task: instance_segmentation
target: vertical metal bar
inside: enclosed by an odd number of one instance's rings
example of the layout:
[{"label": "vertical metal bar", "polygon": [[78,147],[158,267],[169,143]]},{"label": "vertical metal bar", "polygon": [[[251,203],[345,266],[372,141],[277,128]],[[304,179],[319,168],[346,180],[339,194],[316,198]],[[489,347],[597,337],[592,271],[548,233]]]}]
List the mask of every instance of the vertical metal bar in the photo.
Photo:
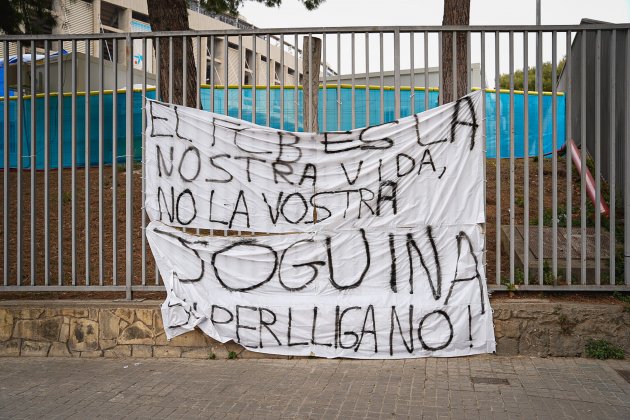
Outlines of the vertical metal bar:
[{"label": "vertical metal bar", "polygon": [[71,144],[71,156],[72,160],[71,167],[71,233],[71,272],[72,284],[74,287],[77,283],[77,191],[77,40],[73,38],[72,43],[71,90]]},{"label": "vertical metal bar", "polygon": [[17,259],[17,278],[16,285],[21,286],[23,275],[23,187],[22,183],[23,161],[23,92],[22,87],[23,83],[22,76],[22,62],[23,58],[22,45],[21,41],[17,41],[17,94],[18,98],[17,103],[17,239],[16,243]]},{"label": "vertical metal bar", "polygon": [[85,152],[84,172],[85,178],[85,184],[84,199],[85,207],[84,211],[85,223],[85,252],[85,284],[90,286],[90,259],[91,255],[90,248],[90,196],[90,171],[91,167],[90,154],[91,150],[90,143],[90,126],[90,92],[91,88],[90,83],[91,78],[90,73],[91,41],[86,39],[85,42],[85,95],[85,136],[84,140]]},{"label": "vertical metal bar", "polygon": [[341,130],[341,121],[342,117],[341,106],[342,105],[341,98],[341,35],[339,32],[337,35],[337,70],[338,68],[337,75],[337,131]]},{"label": "vertical metal bar", "polygon": [[[168,92],[169,98],[167,102],[172,103],[174,99],[173,96],[173,68],[174,64],[173,55],[173,37],[169,37],[169,72],[168,77],[169,81]],[[226,49],[227,47],[227,42],[226,44]]]},{"label": "vertical metal bar", "polygon": [[557,285],[558,271],[558,254],[557,250],[558,244],[558,184],[557,186],[558,178],[557,131],[557,66],[556,62],[557,58],[557,32],[553,30],[552,35],[552,214],[553,218],[552,223],[552,269],[554,284]]},{"label": "vertical metal bar", "polygon": [[[187,75],[188,71],[187,54],[187,36],[181,37],[182,43],[182,106],[187,106],[188,105],[187,101],[188,79]],[[133,91],[133,85],[132,87],[132,93]]]},{"label": "vertical metal bar", "polygon": [[544,263],[543,240],[544,212],[544,156],[543,147],[544,143],[543,138],[543,98],[542,51],[543,35],[542,31],[537,31],[537,55],[536,70],[538,101],[538,175],[537,179],[538,187],[538,233],[537,237],[538,261],[538,277],[540,286],[544,284]]},{"label": "vertical metal bar", "polygon": [[[49,202],[50,198],[50,102],[50,45],[49,40],[44,40],[44,52],[45,56],[44,67],[44,227],[44,282],[47,287],[50,283],[50,206]],[[8,135],[5,139],[5,143],[8,143]],[[5,97],[9,93],[5,90]],[[5,172],[9,168],[5,165]],[[4,195],[8,194],[5,188]],[[7,269],[5,264],[5,270]]]},{"label": "vertical metal bar", "polygon": [[411,115],[415,114],[415,74],[414,51],[414,33],[410,31],[409,37],[410,35],[410,87],[409,85],[410,91],[409,95],[410,101],[410,113]]},{"label": "vertical metal bar", "polygon": [[[145,166],[146,158],[146,138],[145,134],[146,128],[146,108],[147,64],[147,38],[143,37],[142,42],[142,107],[141,114],[142,118],[141,127],[142,164],[141,171],[142,176],[141,183],[141,285],[146,285],[146,219],[146,210],[145,206],[146,198],[146,184],[145,180],[146,176],[146,170]],[[197,108],[200,108],[200,92],[201,54],[199,37],[197,37],[198,52],[197,75],[197,91],[196,98]]]},{"label": "vertical metal bar", "polygon": [[30,70],[31,74],[30,95],[30,123],[30,155],[29,159],[30,169],[30,281],[31,285],[35,285],[36,249],[35,244],[36,240],[35,233],[35,182],[37,157],[36,148],[36,87],[35,83],[36,75],[35,69],[36,55],[35,42],[31,41],[30,47],[31,57]]},{"label": "vertical metal bar", "polygon": [[523,122],[524,154],[524,181],[523,205],[524,209],[523,250],[524,284],[529,285],[529,252],[530,246],[529,242],[530,208],[530,182],[529,163],[530,159],[529,154],[529,64],[528,64],[529,50],[528,43],[529,33],[524,31],[523,38],[523,49],[524,53],[523,58],[523,100],[524,118]]},{"label": "vertical metal bar", "polygon": [[229,83],[228,78],[230,73],[228,71],[229,64],[228,61],[228,54],[230,47],[230,40],[226,34],[223,38],[223,101],[223,114],[228,116],[230,107],[229,104]]},{"label": "vertical metal bar", "polygon": [[429,77],[429,73],[428,66],[429,68],[428,55],[428,35],[429,35],[427,31],[425,31],[423,40],[424,42],[424,52],[423,50],[424,58],[424,102],[425,106],[424,109],[425,111],[429,109],[429,98],[430,90]]},{"label": "vertical metal bar", "polygon": [[514,285],[515,271],[515,193],[515,131],[514,126],[515,122],[514,113],[514,34],[511,30],[509,33],[509,73],[510,77],[509,86],[510,93],[509,102],[510,146],[510,158],[509,162],[510,170],[509,184],[510,204],[509,227],[510,242],[509,245],[509,257],[510,283]]},{"label": "vertical metal bar", "polygon": [[380,72],[380,123],[383,124],[384,122],[384,47],[383,32],[380,32],[380,40],[379,38],[380,46],[379,50],[380,54],[380,68],[379,66]]},{"label": "vertical metal bar", "polygon": [[298,36],[296,33],[294,36],[295,55],[294,56],[295,61],[294,64],[294,73],[295,77],[294,88],[294,132],[300,131],[298,129],[298,108],[299,104],[298,97],[299,73],[298,52]]},{"label": "vertical metal bar", "polygon": [[266,126],[270,127],[270,108],[271,104],[270,97],[270,91],[271,75],[270,77],[271,69],[271,64],[270,41],[270,34],[267,34],[266,45],[267,64],[266,79]]},{"label": "vertical metal bar", "polygon": [[443,80],[444,82],[443,74],[442,51],[442,40],[443,32],[439,30],[438,35],[438,73],[439,77],[438,84],[438,105],[442,105],[444,101],[443,94]]},{"label": "vertical metal bar", "polygon": [[[104,277],[104,182],[104,128],[105,130],[104,118],[104,47],[105,41],[101,38],[99,48],[99,123],[99,135],[98,158],[99,162],[98,175],[98,182],[99,194],[98,192],[99,219],[98,223],[99,227],[99,241],[98,250],[99,272],[99,285],[103,285]],[[159,77],[155,79],[159,80]]]},{"label": "vertical metal bar", "polygon": [[[308,95],[312,102],[313,95],[312,88],[312,81],[309,79],[312,78],[313,73],[312,64],[312,58],[313,60],[312,53],[313,48],[312,45],[312,34],[309,33],[308,36],[309,42],[309,46],[307,54],[308,54],[308,64],[309,80],[305,81],[308,83]],[[307,131],[313,131],[313,127],[312,127],[310,122],[308,122],[309,127]],[[309,110],[309,120],[313,121],[312,120],[311,110]],[[306,109],[303,109],[304,115],[306,115]],[[306,132],[306,126],[305,129]],[[304,86],[303,89],[304,91]]]},{"label": "vertical metal bar", "polygon": [[457,34],[454,30],[452,33],[452,61],[451,65],[452,69],[451,73],[452,79],[452,94],[451,101],[453,102],[458,99],[458,93],[457,79],[458,81],[457,72]]},{"label": "vertical metal bar", "polygon": [[[626,52],[625,58],[626,58],[625,68],[626,68],[625,77],[626,75],[625,86],[626,91],[625,96],[625,151],[624,162],[630,162],[630,72],[626,70],[630,68],[630,53]],[[624,222],[624,274],[626,286],[630,286],[630,223]],[[630,182],[624,182],[624,220],[630,220]],[[630,165],[626,164],[624,168],[624,180],[630,179]],[[630,30],[626,30],[626,51],[630,42]]]},{"label": "vertical metal bar", "polygon": [[394,117],[396,120],[400,118],[400,34],[399,29],[395,29],[394,32],[394,89],[395,89],[394,93],[395,97],[394,104]]},{"label": "vertical metal bar", "polygon": [[365,125],[366,127],[370,126],[370,91],[371,93],[370,87],[369,64],[369,39],[370,33],[366,32],[365,35],[365,84],[366,106],[366,111],[365,109],[366,117]]},{"label": "vertical metal bar", "polygon": [[[154,40],[155,44],[155,48],[156,58],[155,60],[157,69],[161,67],[161,56],[160,49],[161,51],[160,42],[161,38],[157,36]],[[155,90],[156,94],[156,99],[161,100],[165,100],[160,96],[161,89],[160,78],[159,75],[156,79],[156,86]],[[160,281],[159,269],[155,268],[154,270],[155,274],[155,284],[158,285]],[[211,98],[211,110],[214,111],[214,102]],[[213,70],[212,75],[213,77],[214,69],[214,55],[213,57],[212,66]],[[157,267],[157,264],[154,256],[154,267]],[[214,90],[214,86],[212,86],[211,96]]]},{"label": "vertical metal bar", "polygon": [[243,95],[242,87],[243,83],[243,53],[244,55],[242,40],[242,35],[239,34],[238,37],[238,118],[242,119]]},{"label": "vertical metal bar", "polygon": [[[125,243],[126,247],[126,299],[131,301],[132,297],[133,263],[133,200],[133,184],[132,180],[133,172],[133,94],[133,45],[131,35],[127,33],[127,60],[126,95],[126,189],[125,187],[126,207],[125,212],[127,216],[126,221],[126,239]],[[187,41],[183,38],[183,45]],[[186,57],[184,57],[184,63],[186,63]],[[184,80],[184,85],[186,85],[186,80]],[[183,99],[185,102],[185,93]]]},{"label": "vertical metal bar", "polygon": [[565,274],[567,285],[570,285],[572,281],[572,269],[571,265],[572,261],[572,208],[573,204],[572,193],[573,189],[572,172],[572,164],[570,154],[568,151],[568,141],[572,139],[571,130],[571,115],[572,81],[572,42],[571,31],[566,31],[566,60],[563,72],[567,75],[565,95],[565,142],[567,145],[567,152],[565,156],[566,172],[566,210],[567,214],[566,221],[567,225],[566,230],[566,242],[565,249],[566,251]]},{"label": "vertical metal bar", "polygon": [[[117,171],[118,157],[117,153],[118,143],[118,53],[118,38],[113,38],[113,48],[114,52],[113,57],[114,88],[112,94],[112,185],[112,277],[113,285],[118,285],[118,262],[117,223],[117,213],[118,175]],[[169,102],[172,95],[169,92]]]},{"label": "vertical metal bar", "polygon": [[609,194],[610,198],[609,233],[609,281],[611,286],[616,284],[616,229],[616,129],[616,59],[617,49],[616,37],[617,31],[612,29],[609,52],[609,58],[610,62],[609,67],[609,79],[610,81],[608,94],[609,98],[609,132],[610,136],[609,157]]},{"label": "vertical metal bar", "polygon": [[[196,109],[202,109],[201,100],[201,72],[202,66],[201,53],[201,37],[197,35],[196,39],[197,51],[196,79],[197,77],[196,86]],[[144,92],[146,92],[146,64],[143,67],[143,97],[146,96]],[[143,57],[145,56],[146,46],[146,38],[143,38]],[[143,119],[143,134],[144,132],[144,117]],[[143,101],[144,104],[144,98]],[[144,111],[144,105],[143,108]],[[144,268],[144,262],[143,265]]]},{"label": "vertical metal bar", "polygon": [[[257,48],[256,46],[257,36],[253,34],[252,39],[253,56],[252,71],[252,122],[255,123],[257,122],[256,114],[257,114],[256,106],[257,88],[257,69],[258,65],[257,54]],[[226,88],[225,92],[226,100],[227,105],[227,99],[228,93]],[[227,66],[227,56],[226,54],[225,66]],[[226,75],[226,81],[227,79],[227,67],[225,67]],[[226,116],[227,114],[227,107],[226,109]],[[227,80],[226,85],[227,87]],[[227,43],[227,37],[226,40]]]},{"label": "vertical metal bar", "polygon": [[[322,33],[322,65],[323,73],[322,77],[323,83],[322,95],[323,103],[323,113],[322,117],[323,127],[320,128],[320,131],[323,132],[327,131],[327,74],[328,68],[326,58],[326,33]],[[282,97],[282,103],[284,100]]]},{"label": "vertical metal bar", "polygon": [[214,77],[215,73],[215,40],[214,36],[210,36],[210,48],[211,64],[210,85],[211,89],[210,90],[210,111],[215,113],[215,81]]},{"label": "vertical metal bar", "polygon": [[[10,104],[8,78],[4,76],[3,85],[3,90],[4,94],[3,103],[3,119],[4,125],[3,130],[4,134],[3,163],[3,195],[4,193],[3,202],[3,285],[8,286],[9,268],[9,256],[8,252],[9,224],[8,210],[9,194],[9,174],[10,170],[9,151],[10,151],[9,108]],[[4,39],[3,44],[4,57],[7,58],[10,56],[9,49],[9,42]]]},{"label": "vertical metal bar", "polygon": [[[285,60],[284,62],[285,54],[285,47],[284,34],[280,34],[280,42],[281,46],[280,51],[280,65],[281,69],[280,80],[280,129],[284,131],[284,103],[285,97],[284,93],[285,79]],[[325,113],[326,115],[325,106],[325,87],[324,89],[324,128],[326,124],[325,121]],[[325,35],[323,36],[324,52],[324,67],[325,65]],[[325,83],[326,72],[324,72],[324,87]]]},{"label": "vertical metal bar", "polygon": [[586,53],[587,31],[583,29],[582,33],[580,73],[581,113],[581,136],[580,140],[581,158],[581,178],[580,193],[581,197],[580,202],[581,224],[581,274],[580,276],[581,284],[586,284],[586,266],[585,262],[586,258],[586,180],[585,174],[586,170],[586,153],[587,149],[586,140],[586,97]]},{"label": "vertical metal bar", "polygon": [[356,124],[355,103],[356,100],[355,95],[355,34],[353,31],[351,34],[351,102],[352,100],[351,107],[351,127],[352,129],[356,128]]},{"label": "vertical metal bar", "polygon": [[496,220],[495,232],[496,238],[496,259],[495,263],[496,267],[496,284],[501,285],[501,178],[501,162],[500,117],[500,88],[499,45],[500,47],[499,39],[500,33],[496,30],[495,35],[495,97],[496,113],[495,117],[496,123],[495,129],[496,163],[496,204],[495,208],[496,212],[495,216]]},{"label": "vertical metal bar", "polygon": [[471,64],[471,34],[472,33],[468,32],[466,33],[467,41],[466,39],[467,44],[466,53],[467,51],[466,63],[467,67],[466,72],[467,70],[467,80],[466,93],[467,93],[471,92],[472,88],[472,82],[471,77],[472,79]]},{"label": "vertical metal bar", "polygon": [[595,181],[595,209],[594,213],[595,223],[595,284],[600,286],[601,282],[601,194],[601,99],[601,67],[602,63],[601,58],[601,30],[597,30],[596,34],[595,63],[595,147],[594,155],[595,163],[594,173]]},{"label": "vertical metal bar", "polygon": [[[486,66],[485,59],[486,55],[485,36],[485,32],[481,31],[480,36],[481,61],[480,66],[481,88],[482,94],[482,114],[481,123],[483,143],[483,172],[484,176],[483,191],[483,201],[485,207],[487,204],[487,181],[488,177],[487,170],[487,160],[486,123]],[[484,273],[487,273],[487,240],[483,243],[483,255]],[[483,227],[484,234],[487,234],[487,224],[484,222]],[[467,48],[471,48],[470,42]],[[487,274],[484,280],[487,282]],[[425,97],[428,92],[425,90]],[[426,68],[426,60],[425,62],[425,70]]]},{"label": "vertical metal bar", "polygon": [[63,127],[64,123],[63,116],[63,104],[64,100],[63,89],[64,62],[63,55],[63,41],[58,41],[57,76],[58,121],[57,144],[57,237],[58,285],[62,285],[63,281],[63,175]]}]

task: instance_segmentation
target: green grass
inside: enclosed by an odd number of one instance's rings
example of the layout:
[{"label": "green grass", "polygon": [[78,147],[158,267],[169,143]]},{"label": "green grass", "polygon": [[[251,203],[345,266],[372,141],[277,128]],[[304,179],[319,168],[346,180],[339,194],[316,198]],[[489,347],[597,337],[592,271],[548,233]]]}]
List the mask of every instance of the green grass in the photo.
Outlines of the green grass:
[{"label": "green grass", "polygon": [[228,354],[228,359],[232,360],[237,358],[237,353],[233,351],[230,351]]}]

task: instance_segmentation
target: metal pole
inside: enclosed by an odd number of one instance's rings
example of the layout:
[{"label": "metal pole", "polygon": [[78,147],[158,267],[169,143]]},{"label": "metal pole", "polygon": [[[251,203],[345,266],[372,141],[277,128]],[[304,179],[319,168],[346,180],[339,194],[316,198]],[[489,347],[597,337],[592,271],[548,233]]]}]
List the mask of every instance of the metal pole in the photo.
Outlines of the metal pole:
[{"label": "metal pole", "polygon": [[[567,216],[566,221],[567,225],[566,232],[566,260],[565,277],[568,286],[572,281],[572,270],[571,266],[572,260],[572,209],[573,203],[572,194],[573,190],[572,171],[572,162],[568,152],[565,157],[566,171],[566,208]],[[563,70],[567,74],[565,94],[565,138],[566,144],[572,138],[571,131],[571,112],[572,90],[572,69],[571,50],[572,44],[571,31],[567,31],[566,36],[566,59],[565,66]]]},{"label": "metal pole", "polygon": [[63,105],[64,99],[63,90],[64,60],[62,52],[63,50],[63,42],[59,40],[58,47],[58,62],[57,71],[58,75],[57,82],[58,118],[57,147],[57,225],[57,235],[58,285],[62,285],[63,281],[63,193],[63,127],[64,123],[63,114]]},{"label": "metal pole", "polygon": [[495,216],[496,220],[495,225],[496,244],[495,265],[496,284],[501,285],[501,178],[501,153],[500,124],[500,71],[499,67],[500,59],[499,51],[500,39],[500,33],[496,30],[495,35],[495,101],[496,111],[495,134],[496,170],[495,174],[496,180],[496,197]]},{"label": "metal pole", "polygon": [[[127,34],[127,60],[126,95],[126,183],[125,191],[126,201],[126,247],[126,299],[131,301],[132,297],[133,263],[133,210],[132,203],[133,193],[132,189],[133,163],[133,95],[133,46],[130,34]],[[183,40],[184,45],[186,40]],[[183,99],[185,102],[185,95]]]},{"label": "metal pole", "polygon": [[601,160],[601,102],[602,98],[601,93],[601,67],[602,63],[601,58],[601,30],[596,31],[596,43],[595,54],[596,56],[595,69],[595,150],[594,154],[595,164],[594,172],[595,182],[595,270],[595,285],[601,285],[601,210],[601,168],[600,164]]},{"label": "metal pole", "polygon": [[410,101],[409,108],[411,115],[415,114],[415,74],[414,51],[414,33],[412,32],[409,34],[410,38],[410,78],[409,103]]},{"label": "metal pole", "polygon": [[[47,287],[50,283],[50,206],[49,202],[50,196],[50,181],[49,179],[50,173],[50,105],[50,47],[49,40],[44,41],[44,52],[45,56],[44,69],[44,222],[45,228],[44,249],[44,280]],[[5,143],[8,143],[8,137],[5,137]],[[8,167],[5,165],[5,171],[8,171]],[[5,264],[5,272],[7,268]]]},{"label": "metal pole", "polygon": [[580,87],[581,101],[581,135],[580,139],[581,159],[581,169],[580,189],[581,237],[581,284],[584,285],[586,284],[586,204],[586,152],[587,148],[586,143],[586,118],[587,114],[586,109],[587,104],[586,87],[586,55],[587,31],[583,30],[581,39]]},{"label": "metal pole", "polygon": [[557,250],[558,246],[558,168],[557,137],[557,67],[556,61],[557,59],[557,34],[554,30],[552,33],[552,217],[552,269],[554,285],[557,285],[558,271],[558,254]]},{"label": "metal pole", "polygon": [[[141,185],[141,240],[141,284],[146,286],[146,219],[147,215],[144,203],[146,202],[145,186],[146,170],[145,166],[146,158],[146,138],[145,134],[146,128],[146,109],[147,63],[147,38],[142,38],[142,45],[142,108],[141,112],[142,120],[141,125],[142,165],[141,172],[142,176]],[[199,60],[197,66],[197,90],[196,99],[197,107],[200,108],[200,86],[201,58],[200,41],[198,36],[197,41],[197,51]]]},{"label": "metal pole", "polygon": [[16,243],[17,253],[17,277],[16,285],[20,286],[22,281],[23,273],[23,187],[22,183],[23,161],[23,116],[22,63],[23,58],[22,45],[21,41],[17,41],[17,97],[17,163],[17,239]]},{"label": "metal pole", "polygon": [[77,281],[77,190],[77,41],[73,38],[72,43],[71,90],[71,97],[72,101],[71,106],[71,154],[72,158],[71,171],[71,262],[72,273],[71,271],[72,285],[76,287]]},{"label": "metal pole", "polygon": [[[625,95],[626,102],[625,105],[625,153],[624,162],[630,162],[630,71],[626,71],[630,68],[630,54],[626,53],[626,61],[625,66],[626,70],[625,75],[626,76],[625,85],[626,90]],[[630,223],[624,222],[624,249],[625,285],[630,287]],[[630,220],[630,182],[624,182],[624,214],[625,220]],[[630,180],[630,165],[626,164],[624,170],[624,180]],[[630,30],[626,30],[626,49],[630,41]]]},{"label": "metal pole", "polygon": [[91,170],[90,153],[91,149],[90,144],[90,89],[90,56],[90,40],[85,39],[85,54],[86,58],[85,69],[86,73],[85,78],[85,132],[84,145],[85,149],[84,176],[85,183],[84,200],[85,210],[84,208],[85,226],[85,257],[85,284],[90,286],[90,260],[91,256],[90,243],[90,200],[91,196],[90,191],[90,168]]},{"label": "metal pole", "polygon": [[394,32],[394,87],[395,91],[394,108],[394,117],[396,120],[400,118],[400,33],[398,28]]},{"label": "metal pole", "polygon": [[114,88],[112,94],[112,184],[112,273],[113,285],[118,285],[118,247],[117,240],[118,232],[117,232],[118,218],[117,198],[118,192],[118,173],[117,169],[118,161],[118,156],[117,152],[118,144],[118,117],[117,113],[118,107],[118,39],[113,39],[113,56]]},{"label": "metal pole", "polygon": [[[9,111],[10,104],[9,95],[8,78],[4,76],[3,85],[4,96],[3,101],[4,140],[3,159],[3,212],[3,285],[8,286],[9,268],[9,254],[8,250],[9,236],[9,212],[8,208],[9,186],[9,170],[10,166],[9,155],[10,148]],[[9,57],[9,43],[5,40],[3,43],[4,57]]]},{"label": "metal pole", "polygon": [[31,53],[31,62],[30,68],[31,74],[30,97],[30,123],[30,136],[30,155],[29,159],[30,169],[30,281],[31,285],[35,285],[36,250],[35,223],[35,204],[36,200],[35,191],[36,161],[36,103],[35,68],[35,42],[31,41],[30,49]]},{"label": "metal pole", "polygon": [[528,63],[529,49],[528,51],[529,32],[523,33],[523,49],[524,53],[523,58],[523,100],[524,118],[523,122],[524,152],[524,206],[524,213],[523,250],[524,284],[529,285],[529,251],[530,247],[529,243],[530,207],[530,191],[529,162],[530,158],[529,151],[529,67]]},{"label": "metal pole", "polygon": [[509,33],[509,72],[510,76],[509,87],[509,109],[510,139],[510,145],[509,168],[510,172],[509,179],[510,185],[509,189],[510,199],[509,230],[510,243],[509,244],[509,261],[510,283],[514,285],[515,269],[515,180],[515,131],[514,126],[515,122],[514,113],[514,34],[512,30]]},{"label": "metal pole", "polygon": [[610,285],[616,285],[616,272],[615,268],[616,264],[616,176],[616,95],[616,32],[614,29],[611,33],[611,38],[609,52],[610,64],[609,71],[610,69],[609,78],[610,82],[608,95],[609,97],[609,128],[610,136],[609,159],[609,189],[610,203],[609,229],[610,233],[609,238],[609,279]]},{"label": "metal pole", "polygon": [[538,232],[537,236],[538,262],[538,274],[539,284],[543,286],[544,280],[544,264],[543,241],[544,211],[544,169],[543,165],[544,161],[543,144],[543,96],[542,92],[543,88],[543,77],[542,70],[543,66],[542,59],[542,43],[543,31],[537,31],[537,48],[536,71],[538,106],[538,174],[537,178],[538,186]]},{"label": "metal pole", "polygon": [[103,50],[104,40],[100,40],[99,53],[99,141],[98,153],[99,155],[98,182],[99,194],[98,192],[99,212],[99,242],[98,249],[99,271],[99,285],[102,286],[104,279],[104,191],[104,131],[105,127],[104,120],[104,58]]}]

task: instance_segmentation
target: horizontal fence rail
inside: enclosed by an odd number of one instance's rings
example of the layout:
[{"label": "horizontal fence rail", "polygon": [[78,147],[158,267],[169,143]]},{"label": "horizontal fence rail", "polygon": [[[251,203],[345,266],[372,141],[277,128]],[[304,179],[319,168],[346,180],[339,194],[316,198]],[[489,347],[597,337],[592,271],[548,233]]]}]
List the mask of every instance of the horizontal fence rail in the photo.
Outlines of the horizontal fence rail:
[{"label": "horizontal fence rail", "polygon": [[[630,224],[624,223],[630,212],[630,24],[590,24],[586,25],[302,28],[66,35],[1,36],[0,40],[3,142],[0,152],[2,179],[2,255],[0,292],[121,292],[130,300],[133,293],[164,290],[144,235],[148,219],[144,210],[145,100],[158,99],[220,113],[283,130],[304,131],[314,125],[323,132],[380,124],[430,109],[473,90],[483,90],[486,189],[485,262],[488,286],[496,290],[630,291]],[[321,67],[313,69],[313,39],[321,40]],[[230,231],[211,231],[211,235],[230,235]],[[315,122],[303,120],[316,112]],[[319,80],[306,80],[315,72]]]}]

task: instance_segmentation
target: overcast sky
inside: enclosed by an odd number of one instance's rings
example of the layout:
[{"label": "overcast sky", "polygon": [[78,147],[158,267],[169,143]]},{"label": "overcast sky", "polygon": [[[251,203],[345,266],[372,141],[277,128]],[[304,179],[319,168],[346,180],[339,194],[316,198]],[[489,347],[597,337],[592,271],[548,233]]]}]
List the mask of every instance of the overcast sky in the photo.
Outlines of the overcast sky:
[{"label": "overcast sky", "polygon": [[[299,0],[284,0],[280,8],[270,8],[253,1],[246,1],[240,13],[251,23],[260,28],[314,27],[441,25],[443,11],[443,0],[327,0],[315,11],[308,12]],[[565,0],[542,0],[542,24],[578,24],[583,17],[615,23],[630,22],[630,0]],[[521,25],[536,24],[536,0],[517,1],[509,0],[471,0],[471,25]],[[349,74],[352,68],[350,35],[342,35],[341,40],[341,65],[337,64],[337,35],[328,35],[326,61],[330,67],[343,74]],[[488,86],[494,86],[495,68],[494,34],[486,34],[486,78]],[[357,34],[355,40],[355,73],[365,72],[365,34]],[[369,38],[369,72],[379,71],[379,34],[371,34]],[[503,33],[499,38],[500,73],[507,73],[509,69],[509,48],[508,33]],[[400,57],[401,69],[410,68],[411,48],[409,34],[401,34],[400,45]],[[384,71],[393,70],[393,36],[385,33],[383,53]],[[424,68],[423,34],[415,34],[413,51],[415,68]],[[522,68],[524,59],[523,36],[517,33],[514,37],[514,69]],[[428,66],[437,66],[439,58],[437,36],[430,35]],[[472,36],[471,59],[473,63],[481,63],[480,36],[476,34]],[[558,32],[556,63],[565,56],[566,35]],[[551,61],[551,34],[545,34],[543,41],[543,61]],[[529,34],[528,66],[535,66],[535,34]],[[294,42],[292,36],[285,39],[290,43]],[[301,36],[297,43],[301,49]]]},{"label": "overcast sky", "polygon": [[[284,0],[280,8],[268,8],[258,2],[246,1],[241,13],[250,23],[262,28],[280,28],[285,27],[334,26],[441,25],[444,6],[442,0],[328,0],[315,11],[308,12],[299,0]],[[630,22],[630,0],[542,0],[542,24],[578,24],[582,18],[590,18],[617,23]],[[536,24],[536,0],[471,0],[471,25],[522,24]]]}]

